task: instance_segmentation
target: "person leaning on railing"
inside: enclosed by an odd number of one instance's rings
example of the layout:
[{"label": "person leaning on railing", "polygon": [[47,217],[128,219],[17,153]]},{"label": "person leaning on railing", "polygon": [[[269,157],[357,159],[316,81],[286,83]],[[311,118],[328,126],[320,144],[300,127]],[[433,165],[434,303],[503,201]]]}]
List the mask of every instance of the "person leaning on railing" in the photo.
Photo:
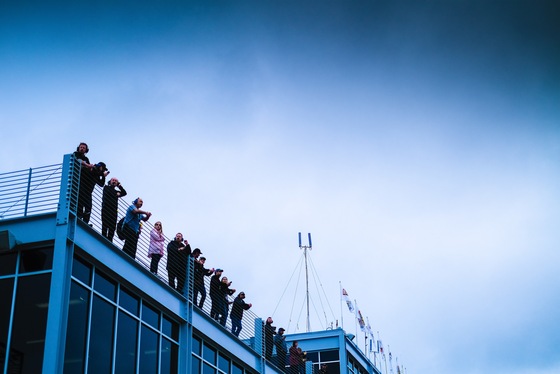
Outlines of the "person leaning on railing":
[{"label": "person leaning on railing", "polygon": [[128,194],[117,178],[111,178],[109,182],[103,187],[103,194],[101,214],[102,218],[102,235],[111,241],[112,241],[115,233],[115,228],[117,223],[118,207],[118,198],[123,197]]},{"label": "person leaning on railing", "polygon": [[140,209],[143,205],[143,200],[139,197],[132,202],[132,205],[127,210],[123,225],[123,231],[125,238],[125,242],[123,246],[123,252],[135,259],[137,249],[137,245],[140,232],[140,221],[147,221],[151,217],[151,213]]},{"label": "person leaning on railing", "polygon": [[77,217],[81,219],[89,221],[89,216],[91,213],[92,206],[91,199],[91,192],[89,195],[89,200],[87,191],[84,186],[90,178],[92,168],[93,170],[94,165],[90,163],[89,159],[86,155],[89,151],[88,145],[82,141],[78,146],[72,156],[80,162],[80,181],[78,187],[78,194]]}]

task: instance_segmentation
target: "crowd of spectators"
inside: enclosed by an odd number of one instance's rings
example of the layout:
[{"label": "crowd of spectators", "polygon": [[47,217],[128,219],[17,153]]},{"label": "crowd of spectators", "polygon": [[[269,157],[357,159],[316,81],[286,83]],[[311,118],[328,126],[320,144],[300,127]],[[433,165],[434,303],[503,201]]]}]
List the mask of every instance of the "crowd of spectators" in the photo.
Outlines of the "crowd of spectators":
[{"label": "crowd of spectators", "polygon": [[[231,333],[238,338],[242,328],[243,313],[252,307],[252,303],[245,302],[246,293],[241,291],[232,299],[237,290],[231,287],[232,283],[223,273],[223,268],[205,268],[206,259],[199,248],[192,249],[188,241],[182,233],[178,233],[165,245],[166,238],[163,232],[162,221],[157,221],[149,234],[149,243],[147,256],[150,260],[149,271],[157,276],[160,260],[167,254],[166,268],[168,277],[168,285],[181,294],[185,294],[188,261],[194,263],[193,286],[193,305],[203,310],[207,294],[205,277],[210,277],[209,293],[211,300],[210,316],[225,328],[228,316],[231,321]],[[111,173],[103,161],[93,165],[86,155],[89,151],[87,143],[80,143],[73,155],[80,163],[80,171],[77,212],[77,217],[89,225],[92,212],[92,195],[96,185],[103,189],[101,207],[102,235],[112,243],[115,233],[124,241],[122,251],[132,258],[136,258],[139,237],[142,232],[143,223],[149,220],[153,213],[142,209],[143,199],[138,197],[133,200],[122,219],[118,222],[118,199],[126,196],[127,192],[118,179],[112,177],[105,186],[106,177]],[[278,367],[284,369],[287,363],[291,364],[289,373],[300,373],[304,359],[301,350],[292,352],[293,345],[289,351],[290,357],[288,362],[287,356],[288,352],[284,335],[285,329],[281,327],[277,332],[271,317],[268,317],[264,325],[265,349],[264,353],[267,360],[273,362],[273,346],[276,350],[274,361]]]}]

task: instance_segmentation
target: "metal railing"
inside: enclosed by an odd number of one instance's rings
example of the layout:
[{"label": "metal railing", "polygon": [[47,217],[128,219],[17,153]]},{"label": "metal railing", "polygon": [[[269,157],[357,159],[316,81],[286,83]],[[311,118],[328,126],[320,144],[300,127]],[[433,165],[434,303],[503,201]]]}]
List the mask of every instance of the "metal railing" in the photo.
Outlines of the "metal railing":
[{"label": "metal railing", "polygon": [[[0,220],[28,217],[34,215],[57,212],[59,205],[59,199],[61,183],[68,183],[72,202],[70,208],[75,215],[78,192],[80,163],[72,158],[73,165],[69,166],[74,169],[69,175],[69,181],[62,181],[63,169],[63,164],[58,164],[5,173],[0,174]],[[148,251],[151,231],[154,227],[152,221],[143,222],[141,233],[139,238],[135,261],[145,268],[149,270],[151,260],[148,256]],[[92,194],[92,211],[89,226],[101,236],[102,226],[101,211],[103,196],[103,188],[96,185]],[[259,317],[249,309],[243,312],[242,328],[239,338],[242,342],[255,349],[253,342],[255,335],[255,320]],[[153,275],[168,286],[167,252],[159,262],[157,274]],[[205,276],[204,278],[207,295],[206,301],[200,310],[209,315],[211,315],[210,276]],[[118,198],[118,216],[117,221],[124,216],[131,203],[122,198]],[[190,303],[192,301],[192,281],[187,281],[185,291]],[[124,243],[115,233],[112,244],[121,251]],[[228,316],[224,329],[231,331],[231,320]],[[189,273],[193,274],[193,262],[189,261],[190,269]],[[247,302],[255,303],[248,294]],[[166,245],[173,239],[166,237]],[[233,297],[228,297],[229,302],[233,301]],[[265,352],[256,352],[263,356]],[[169,268],[176,265],[169,263]],[[242,290],[238,289],[236,294]]]},{"label": "metal railing", "polygon": [[0,220],[27,216],[46,213],[56,212],[58,206],[62,169],[62,164],[55,164],[41,167],[0,174]]}]

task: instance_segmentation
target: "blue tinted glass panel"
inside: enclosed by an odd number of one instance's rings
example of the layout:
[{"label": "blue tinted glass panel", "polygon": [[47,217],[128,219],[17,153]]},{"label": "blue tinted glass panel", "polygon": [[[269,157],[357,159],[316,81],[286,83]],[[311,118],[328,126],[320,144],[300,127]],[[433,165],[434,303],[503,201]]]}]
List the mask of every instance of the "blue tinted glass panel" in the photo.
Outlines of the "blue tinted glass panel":
[{"label": "blue tinted glass panel", "polygon": [[328,361],[338,361],[339,359],[339,354],[338,350],[331,350],[327,351],[321,351],[320,354],[320,358],[321,362]]},{"label": "blue tinted glass panel", "polygon": [[198,355],[199,357],[201,354],[201,348],[202,344],[200,339],[196,337],[193,337],[192,344],[192,352]]},{"label": "blue tinted glass panel", "polygon": [[41,249],[39,250],[35,250],[25,251],[21,252],[20,269],[20,273],[32,272],[44,270],[50,270],[52,267],[52,249]]},{"label": "blue tinted glass panel", "polygon": [[178,371],[178,346],[167,339],[162,339],[161,364],[161,374],[176,374]]},{"label": "blue tinted glass panel", "polygon": [[158,335],[152,330],[146,326],[142,325],[141,329],[140,346],[140,356],[139,373],[144,374],[150,374],[157,373],[158,361]]},{"label": "blue tinted glass panel", "polygon": [[[10,321],[10,316],[12,304],[13,293],[14,277],[9,279],[4,279],[0,280],[0,295],[2,295],[2,302],[0,302],[0,369],[4,369],[5,355],[5,347],[7,347],[7,342],[8,332]],[[0,261],[4,260],[0,256]]]},{"label": "blue tinted glass panel", "polygon": [[116,301],[116,294],[117,286],[115,282],[105,275],[96,270],[94,285],[94,289],[112,301]]},{"label": "blue tinted glass panel", "polygon": [[237,364],[233,363],[231,373],[234,374],[243,374],[243,369],[239,366]]},{"label": "blue tinted glass panel", "polygon": [[120,306],[136,316],[138,316],[139,308],[140,303],[138,297],[137,297],[121,286],[119,296],[119,304]]},{"label": "blue tinted glass panel", "polygon": [[92,270],[91,265],[84,262],[81,259],[74,257],[72,267],[72,275],[79,280],[85,284],[91,286]]},{"label": "blue tinted glass panel", "polygon": [[46,327],[51,275],[51,273],[33,276],[20,277],[17,284],[17,291],[12,329],[12,340],[10,344],[10,354],[7,373],[41,373],[42,368]]},{"label": "blue tinted glass panel", "polygon": [[221,354],[219,354],[218,363],[218,367],[219,369],[224,371],[227,373],[229,373],[230,360],[226,357]]},{"label": "blue tinted glass panel", "polygon": [[118,325],[117,330],[117,345],[115,361],[115,373],[135,373],[137,352],[138,321],[134,319],[122,311],[119,311]]},{"label": "blue tinted glass panel", "polygon": [[4,254],[0,255],[0,276],[5,275],[15,274],[16,271],[17,253],[11,253],[7,254]]},{"label": "blue tinted glass panel", "polygon": [[88,365],[88,372],[102,374],[111,372],[115,312],[115,307],[102,299],[98,296],[94,294],[92,313]]},{"label": "blue tinted glass panel", "polygon": [[162,319],[162,332],[166,335],[172,338],[173,340],[178,341],[179,331],[179,324],[171,320],[164,315]]},{"label": "blue tinted glass panel", "polygon": [[69,306],[68,321],[66,336],[66,343],[64,363],[64,373],[84,373],[85,353],[88,316],[90,292],[73,281],[71,285]]},{"label": "blue tinted glass panel", "polygon": [[199,374],[201,369],[201,360],[196,357],[193,356],[192,360],[191,373],[192,374]]},{"label": "blue tinted glass panel", "polygon": [[209,346],[205,344],[203,347],[203,359],[215,365],[216,363],[216,359],[217,353],[216,355],[216,350]]},{"label": "blue tinted glass panel", "polygon": [[209,364],[205,363],[203,365],[203,374],[216,374],[216,369],[210,366]]},{"label": "blue tinted glass panel", "polygon": [[155,328],[159,330],[160,326],[159,325],[159,320],[160,312],[155,309],[149,305],[147,303],[143,302],[142,307],[142,320],[150,325]]}]

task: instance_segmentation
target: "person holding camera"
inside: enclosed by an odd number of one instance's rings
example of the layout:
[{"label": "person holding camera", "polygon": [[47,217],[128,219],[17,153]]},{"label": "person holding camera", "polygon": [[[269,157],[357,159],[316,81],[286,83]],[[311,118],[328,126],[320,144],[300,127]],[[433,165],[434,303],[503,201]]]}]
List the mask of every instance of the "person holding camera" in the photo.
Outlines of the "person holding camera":
[{"label": "person holding camera", "polygon": [[272,325],[273,321],[272,317],[268,317],[265,323],[264,329],[265,345],[265,358],[269,361],[271,361],[272,357],[273,347],[273,338],[275,334],[276,336],[276,327]]},{"label": "person holding camera", "polygon": [[108,183],[104,186],[101,212],[102,224],[102,235],[112,242],[114,237],[116,224],[117,224],[118,206],[118,199],[127,195],[126,191],[117,178],[111,178]]},{"label": "person holding camera", "polygon": [[136,255],[138,241],[140,233],[140,225],[141,221],[147,221],[151,217],[152,213],[140,209],[143,205],[143,200],[138,196],[132,203],[127,210],[124,222],[123,232],[125,237],[125,242],[123,246],[123,252],[124,252],[134,259]]},{"label": "person holding camera", "polygon": [[182,294],[186,279],[186,271],[187,261],[190,254],[190,246],[186,240],[184,242],[182,233],[177,233],[174,239],[167,244],[167,264],[166,268],[168,271],[168,285]]},{"label": "person holding camera", "polygon": [[229,310],[229,304],[232,303],[228,300],[229,296],[233,294],[236,290],[230,287],[233,281],[229,281],[227,277],[222,277],[220,287],[220,317],[219,321],[222,326],[226,327],[227,318]]},{"label": "person holding camera", "polygon": [[245,292],[240,292],[234,300],[233,303],[230,316],[232,325],[232,334],[238,337],[242,328],[242,324],[243,312],[251,308],[253,304],[244,302],[245,296]]}]

